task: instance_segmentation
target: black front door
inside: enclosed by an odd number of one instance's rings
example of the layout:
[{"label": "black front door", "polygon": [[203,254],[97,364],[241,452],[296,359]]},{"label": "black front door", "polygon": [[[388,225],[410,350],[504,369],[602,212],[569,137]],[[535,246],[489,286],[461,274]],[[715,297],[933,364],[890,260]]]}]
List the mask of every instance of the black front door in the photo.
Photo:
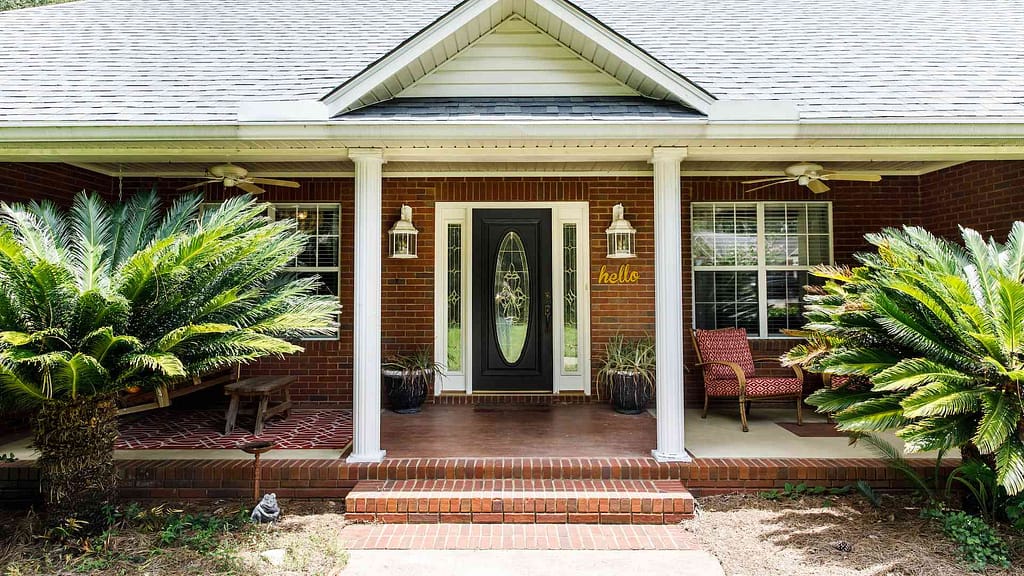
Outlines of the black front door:
[{"label": "black front door", "polygon": [[473,384],[474,391],[552,391],[551,216],[550,209],[497,209],[473,211]]}]

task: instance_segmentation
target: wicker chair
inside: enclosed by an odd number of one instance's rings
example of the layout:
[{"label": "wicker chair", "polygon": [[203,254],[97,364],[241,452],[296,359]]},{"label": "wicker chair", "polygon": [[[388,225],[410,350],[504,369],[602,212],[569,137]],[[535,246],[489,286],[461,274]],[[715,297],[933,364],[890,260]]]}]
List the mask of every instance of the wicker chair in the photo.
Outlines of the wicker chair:
[{"label": "wicker chair", "polygon": [[796,402],[798,424],[802,426],[803,371],[797,366],[792,366],[796,377],[764,377],[756,375],[755,364],[763,362],[778,362],[778,358],[753,358],[750,349],[745,329],[739,328],[712,330],[695,330],[692,335],[698,361],[697,365],[702,369],[705,388],[703,418],[707,417],[709,398],[734,398],[738,400],[743,431],[748,432],[747,414],[748,404],[750,401],[792,399]]}]

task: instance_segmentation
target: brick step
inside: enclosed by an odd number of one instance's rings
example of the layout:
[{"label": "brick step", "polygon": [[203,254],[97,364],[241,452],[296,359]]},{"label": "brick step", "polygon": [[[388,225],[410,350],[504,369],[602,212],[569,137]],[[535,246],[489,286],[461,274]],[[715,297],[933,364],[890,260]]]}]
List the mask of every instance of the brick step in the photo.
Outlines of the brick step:
[{"label": "brick step", "polygon": [[459,523],[626,524],[673,524],[692,517],[694,510],[694,498],[678,480],[560,480],[555,479],[525,480],[408,480],[360,481],[346,497],[346,519],[351,522],[414,523]]}]

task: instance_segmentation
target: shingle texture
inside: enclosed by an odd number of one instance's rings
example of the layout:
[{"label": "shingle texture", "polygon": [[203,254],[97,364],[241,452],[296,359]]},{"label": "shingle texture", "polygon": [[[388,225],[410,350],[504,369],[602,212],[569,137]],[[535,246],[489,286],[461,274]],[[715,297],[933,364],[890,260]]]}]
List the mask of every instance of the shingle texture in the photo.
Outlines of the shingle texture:
[{"label": "shingle texture", "polygon": [[[0,13],[0,123],[235,122],[240,102],[318,99],[457,5],[454,0],[81,0],[66,4]],[[664,63],[721,99],[778,99],[794,101],[805,119],[850,118],[919,118],[930,117],[990,119],[1024,118],[1024,4],[1016,0],[677,0],[578,0],[576,4]]]},{"label": "shingle texture", "polygon": [[472,98],[402,98],[390,100],[352,111],[344,115],[346,119],[385,120],[415,120],[424,119],[469,120],[556,119],[587,120],[660,119],[665,120],[703,117],[698,113],[672,101],[656,101],[641,97],[535,97],[489,98],[476,97]]}]

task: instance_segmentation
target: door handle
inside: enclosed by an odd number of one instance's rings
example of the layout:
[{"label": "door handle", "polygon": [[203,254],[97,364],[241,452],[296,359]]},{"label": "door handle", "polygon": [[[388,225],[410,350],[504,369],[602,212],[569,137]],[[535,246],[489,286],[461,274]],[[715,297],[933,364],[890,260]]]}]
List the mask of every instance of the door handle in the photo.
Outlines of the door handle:
[{"label": "door handle", "polygon": [[552,325],[552,308],[551,291],[544,291],[543,313],[544,311],[546,329],[550,332]]}]

